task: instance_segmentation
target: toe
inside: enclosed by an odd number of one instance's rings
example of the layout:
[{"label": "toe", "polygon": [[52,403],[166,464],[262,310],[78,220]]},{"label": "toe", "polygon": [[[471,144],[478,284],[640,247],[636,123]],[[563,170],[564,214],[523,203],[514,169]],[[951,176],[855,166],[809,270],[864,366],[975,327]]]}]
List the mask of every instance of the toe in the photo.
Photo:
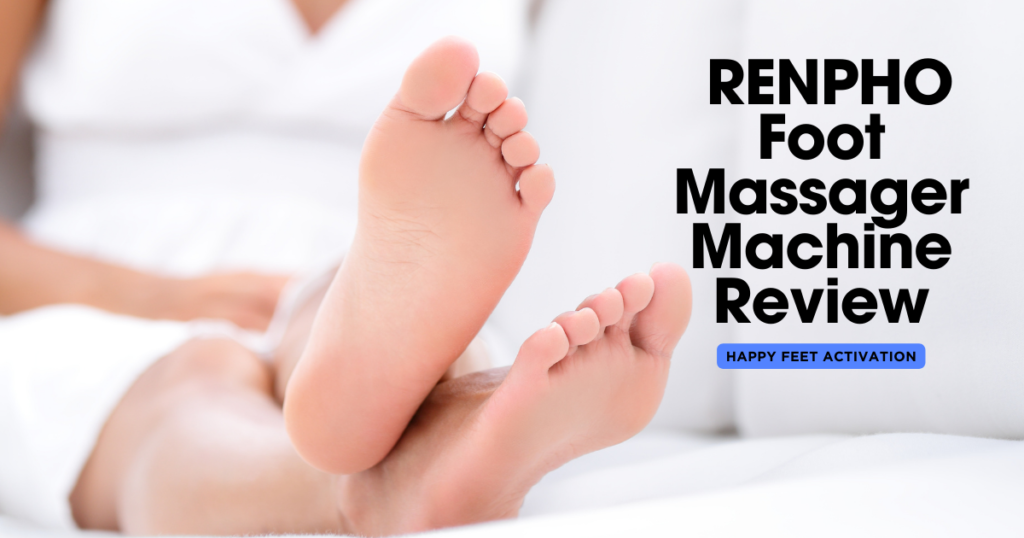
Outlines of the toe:
[{"label": "toe", "polygon": [[486,130],[489,139],[493,138],[499,142],[505,138],[524,129],[527,125],[528,117],[525,106],[521,100],[517,98],[512,98],[506,100],[495,110],[488,116]]},{"label": "toe", "polygon": [[622,294],[623,304],[623,314],[617,324],[619,328],[628,331],[633,321],[634,316],[648,306],[654,293],[655,286],[651,277],[646,274],[638,273],[624,279],[615,287]]},{"label": "toe", "polygon": [[536,332],[523,343],[512,367],[511,373],[544,373],[553,365],[565,357],[569,349],[569,341],[563,328],[557,323],[552,323],[547,327]]},{"label": "toe", "polygon": [[675,347],[685,330],[690,317],[692,297],[689,277],[679,265],[663,263],[657,264],[652,268],[650,276],[654,284],[654,292],[649,305],[636,315],[636,320],[632,327],[631,336],[633,344],[643,349],[652,355],[666,359],[670,358]]},{"label": "toe", "polygon": [[496,74],[487,72],[477,75],[471,84],[465,100],[458,110],[457,117],[468,122],[477,128],[482,128],[490,113],[494,111],[505,101],[508,93],[507,87],[503,80]]},{"label": "toe", "polygon": [[537,162],[540,152],[538,144],[532,135],[525,131],[519,131],[504,140],[501,147],[505,161],[511,166],[515,168],[519,168],[531,165]]},{"label": "toe", "polygon": [[578,306],[576,310],[579,310],[586,307],[590,307],[593,301],[597,298],[599,294],[592,294],[584,299]]},{"label": "toe", "polygon": [[584,308],[577,311],[567,312],[555,318],[554,322],[562,326],[570,345],[570,349],[574,347],[584,345],[592,341],[599,334],[601,327],[599,318],[595,311],[589,308]]},{"label": "toe", "polygon": [[601,329],[619,322],[623,314],[624,306],[622,295],[617,289],[611,288],[599,294],[593,295],[589,297],[579,306],[577,310],[588,308],[594,311],[598,316]]},{"label": "toe", "polygon": [[539,214],[550,202],[553,196],[555,188],[554,175],[549,165],[534,165],[523,170],[519,177],[519,195],[524,207],[535,214]]},{"label": "toe", "polygon": [[441,118],[465,99],[476,74],[479,64],[478,54],[473,45],[462,39],[454,37],[446,37],[434,43],[416,58],[405,73],[399,92],[391,105],[425,119],[436,120]]}]

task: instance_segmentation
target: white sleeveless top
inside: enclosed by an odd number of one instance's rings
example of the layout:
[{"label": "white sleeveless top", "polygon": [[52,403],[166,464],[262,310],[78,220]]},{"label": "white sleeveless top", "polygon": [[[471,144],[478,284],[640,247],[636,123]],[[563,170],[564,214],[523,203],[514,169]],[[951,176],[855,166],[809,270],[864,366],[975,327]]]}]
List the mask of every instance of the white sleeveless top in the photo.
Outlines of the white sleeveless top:
[{"label": "white sleeveless top", "polygon": [[52,2],[43,34],[24,71],[23,90],[29,115],[38,126],[37,161],[38,202],[23,224],[35,239],[69,250],[157,272],[181,275],[236,269],[290,272],[336,259],[348,245],[355,223],[357,163],[365,134],[397,88],[407,64],[437,38],[455,33],[477,44],[483,69],[514,76],[526,36],[526,0],[352,0],[313,37],[290,0],[59,0]]}]

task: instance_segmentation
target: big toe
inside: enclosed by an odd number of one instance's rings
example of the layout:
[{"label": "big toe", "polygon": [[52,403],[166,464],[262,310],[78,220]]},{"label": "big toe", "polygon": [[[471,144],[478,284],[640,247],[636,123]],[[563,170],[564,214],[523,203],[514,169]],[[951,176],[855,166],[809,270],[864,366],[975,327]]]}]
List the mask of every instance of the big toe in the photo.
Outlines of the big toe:
[{"label": "big toe", "polygon": [[692,301],[690,280],[684,269],[674,264],[663,263],[654,265],[649,275],[654,282],[654,294],[646,308],[638,313],[631,330],[631,338],[634,344],[651,354],[666,359],[670,358],[675,347],[685,330],[690,318]]},{"label": "big toe", "polygon": [[405,73],[395,104],[404,110],[426,119],[441,119],[448,112],[461,103],[466,96],[479,67],[479,59],[475,47],[469,42],[457,37],[446,37],[434,43],[415,59]]}]

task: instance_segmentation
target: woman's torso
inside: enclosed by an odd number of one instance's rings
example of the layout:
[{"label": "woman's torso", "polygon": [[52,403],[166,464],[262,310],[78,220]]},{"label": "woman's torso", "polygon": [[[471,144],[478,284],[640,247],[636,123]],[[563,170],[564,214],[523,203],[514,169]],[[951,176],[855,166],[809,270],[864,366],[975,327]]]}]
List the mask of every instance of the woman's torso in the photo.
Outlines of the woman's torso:
[{"label": "woman's torso", "polygon": [[355,225],[357,164],[363,138],[397,87],[407,63],[433,40],[452,33],[466,37],[480,48],[481,68],[509,75],[516,71],[526,32],[525,0],[477,1],[352,0],[313,37],[289,0],[57,0],[51,3],[47,24],[23,75],[23,90],[29,114],[37,126],[37,204],[24,221],[27,231],[39,240],[66,249],[142,268],[181,275],[231,269],[292,271],[333,259],[344,251]]}]

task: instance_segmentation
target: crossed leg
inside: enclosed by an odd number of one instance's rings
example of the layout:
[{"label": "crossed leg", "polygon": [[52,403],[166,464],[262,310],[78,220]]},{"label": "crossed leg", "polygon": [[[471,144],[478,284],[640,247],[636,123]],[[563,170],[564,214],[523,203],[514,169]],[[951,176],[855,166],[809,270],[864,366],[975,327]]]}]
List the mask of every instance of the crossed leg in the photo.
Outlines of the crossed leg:
[{"label": "crossed leg", "polygon": [[[299,457],[285,433],[281,404],[292,371],[305,347],[313,321],[327,288],[313,290],[292,317],[270,365],[236,342],[225,340],[193,340],[157,362],[136,381],[109,419],[71,497],[73,515],[81,528],[119,530],[128,534],[255,534],[347,532],[336,501],[337,477],[313,468]],[[452,366],[455,376],[479,363],[479,356],[467,353]]]},{"label": "crossed leg", "polygon": [[354,473],[375,466],[390,452],[423,400],[477,334],[520,269],[529,250],[538,221],[554,192],[554,174],[548,166],[538,165],[539,144],[524,130],[528,116],[521,101],[507,98],[508,88],[496,74],[478,72],[478,55],[471,43],[448,37],[427,48],[408,68],[398,91],[367,136],[360,159],[358,217],[355,236],[314,323],[307,349],[296,365],[284,404],[286,427],[300,455],[316,467],[332,473]]},{"label": "crossed leg", "polygon": [[290,532],[343,532],[332,492],[333,477],[308,465],[296,453],[285,433],[281,411],[273,396],[273,372],[262,360],[237,343],[224,340],[197,340],[188,343],[154,364],[137,380],[109,418],[71,496],[72,513],[81,528],[117,530],[130,534],[256,534]]},{"label": "crossed leg", "polygon": [[[509,372],[482,372],[438,384],[487,317],[523,262],[538,218],[553,189],[550,169],[534,166],[538,147],[522,129],[521,102],[505,100],[505,88],[496,77],[476,74],[476,51],[458,40],[442,40],[414,62],[401,89],[366,144],[360,174],[360,222],[356,240],[318,312],[312,302],[296,318],[273,368],[237,344],[221,340],[193,341],[157,362],[136,381],[109,419],[70,499],[75,519],[85,528],[119,529],[132,534],[235,534],[338,531],[381,536],[514,516],[528,489],[549,471],[578,456],[628,439],[649,421],[661,399],[672,351],[688,323],[690,282],[681,268],[663,264],[590,298],[526,341]],[[462,100],[464,105],[447,121],[444,113]]]},{"label": "crossed leg", "polygon": [[331,475],[317,470],[299,458],[285,431],[281,407],[274,393],[276,371],[238,344],[223,340],[194,340],[157,362],[136,381],[109,419],[70,499],[77,523],[84,528],[118,530],[130,534],[252,534],[338,532],[371,535],[404,533],[515,516],[525,494],[544,474],[578,456],[628,439],[649,421],[660,401],[671,354],[688,321],[690,294],[688,278],[677,266],[659,265],[648,275],[633,275],[614,288],[591,297],[527,340],[511,369],[473,373],[436,385],[397,444],[380,465],[353,475]]}]

